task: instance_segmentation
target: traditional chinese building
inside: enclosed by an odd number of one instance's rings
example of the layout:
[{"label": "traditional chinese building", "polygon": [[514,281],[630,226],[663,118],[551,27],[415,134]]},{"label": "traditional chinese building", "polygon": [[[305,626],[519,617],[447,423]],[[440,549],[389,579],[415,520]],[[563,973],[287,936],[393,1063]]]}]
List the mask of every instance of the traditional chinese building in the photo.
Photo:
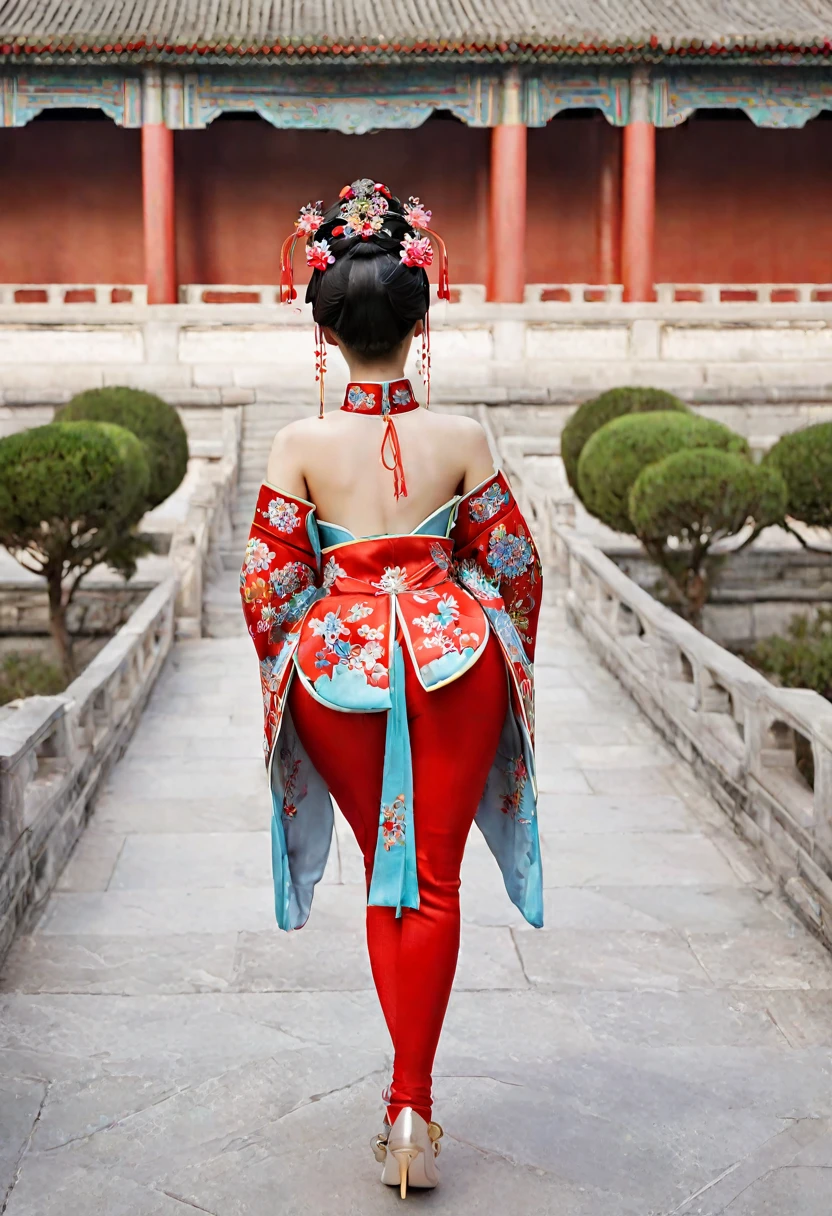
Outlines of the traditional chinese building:
[{"label": "traditional chinese building", "polygon": [[568,3],[564,0],[431,0],[415,6],[390,0],[274,0],[242,6],[229,0],[77,0],[0,0],[1,131],[0,282],[15,285],[14,299],[87,299],[95,284],[106,284],[116,302],[146,283],[149,303],[175,303],[185,285],[199,285],[204,299],[248,298],[243,288],[277,283],[280,243],[303,201],[333,198],[343,182],[368,174],[427,201],[452,251],[455,282],[485,285],[492,301],[521,301],[529,285],[543,285],[543,299],[558,299],[576,282],[609,298],[650,300],[659,283],[672,299],[694,299],[704,283],[741,296],[747,285],[766,284],[771,300],[830,298],[832,256],[832,0],[659,0]]}]

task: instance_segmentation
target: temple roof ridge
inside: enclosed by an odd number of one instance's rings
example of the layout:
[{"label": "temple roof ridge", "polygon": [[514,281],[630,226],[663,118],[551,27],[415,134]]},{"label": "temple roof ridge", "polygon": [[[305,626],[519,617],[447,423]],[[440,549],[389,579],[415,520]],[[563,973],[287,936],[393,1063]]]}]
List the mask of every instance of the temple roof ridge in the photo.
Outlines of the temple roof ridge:
[{"label": "temple roof ridge", "polygon": [[677,58],[685,61],[782,57],[784,63],[828,56],[832,47],[832,0],[341,0],[200,0],[0,0],[0,54],[6,61],[34,56],[40,61],[131,61],[232,62],[254,58],[282,62],[394,62],[400,59],[530,60],[589,59],[614,61]]}]

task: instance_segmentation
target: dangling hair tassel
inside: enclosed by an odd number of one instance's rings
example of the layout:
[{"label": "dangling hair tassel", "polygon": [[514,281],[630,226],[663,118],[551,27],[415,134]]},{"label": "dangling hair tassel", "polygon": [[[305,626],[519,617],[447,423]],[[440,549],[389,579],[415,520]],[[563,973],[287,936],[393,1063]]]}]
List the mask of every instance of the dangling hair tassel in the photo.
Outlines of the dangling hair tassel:
[{"label": "dangling hair tassel", "polygon": [[430,332],[429,313],[426,313],[423,323],[423,328],[421,338],[421,352],[419,362],[421,375],[426,395],[426,408],[430,409],[430,377],[431,373]]},{"label": "dangling hair tassel", "polygon": [[[408,496],[399,440],[396,428],[392,418],[389,414],[384,414],[383,419],[385,426],[384,436],[381,447],[381,461],[386,470],[393,472],[394,482],[394,492],[396,500],[401,496]],[[387,462],[385,450],[389,442],[392,458],[392,465]]]},{"label": "dangling hair tassel", "polygon": [[280,295],[280,303],[290,303],[298,297],[294,286],[293,261],[295,249],[298,239],[298,234],[295,230],[284,242],[281,249]]},{"label": "dangling hair tassel", "polygon": [[323,420],[325,409],[325,385],[326,363],[326,346],[322,327],[317,323],[314,330],[315,340],[316,381],[319,385],[319,418]]},{"label": "dangling hair tassel", "polygon": [[424,231],[429,235],[432,243],[436,246],[439,256],[439,279],[437,289],[438,299],[450,300],[449,274],[447,253],[444,241],[437,233],[425,227]]}]

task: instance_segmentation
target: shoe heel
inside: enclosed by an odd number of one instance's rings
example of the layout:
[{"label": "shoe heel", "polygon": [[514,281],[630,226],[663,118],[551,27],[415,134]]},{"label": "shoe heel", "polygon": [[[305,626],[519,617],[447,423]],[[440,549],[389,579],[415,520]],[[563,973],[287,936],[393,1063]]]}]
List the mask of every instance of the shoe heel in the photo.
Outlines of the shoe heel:
[{"label": "shoe heel", "polygon": [[406,1198],[407,1188],[407,1178],[410,1165],[420,1151],[418,1148],[403,1148],[389,1150],[399,1166],[400,1194],[402,1198]]}]

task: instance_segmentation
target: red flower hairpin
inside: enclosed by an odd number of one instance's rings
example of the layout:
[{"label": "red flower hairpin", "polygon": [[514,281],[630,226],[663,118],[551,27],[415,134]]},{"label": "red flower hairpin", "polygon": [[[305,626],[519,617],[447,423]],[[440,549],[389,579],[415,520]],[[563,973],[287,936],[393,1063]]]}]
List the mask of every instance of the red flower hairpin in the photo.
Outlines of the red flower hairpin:
[{"label": "red flower hairpin", "polygon": [[429,236],[419,237],[414,237],[410,233],[406,233],[402,241],[400,257],[404,265],[412,267],[426,267],[431,265],[433,260],[433,250]]},{"label": "red flower hairpin", "polygon": [[432,218],[432,212],[423,205],[418,197],[411,196],[403,209],[406,220],[413,227],[419,229],[429,229]]},{"label": "red flower hairpin", "polygon": [[325,240],[311,242],[313,243],[306,248],[306,256],[307,264],[311,267],[322,272],[326,270],[329,265],[335,262],[335,258],[331,251],[329,243]]},{"label": "red flower hairpin", "polygon": [[301,208],[299,218],[294,222],[298,235],[308,237],[317,232],[323,222],[323,215],[321,211],[322,199],[314,203],[309,203]]}]

